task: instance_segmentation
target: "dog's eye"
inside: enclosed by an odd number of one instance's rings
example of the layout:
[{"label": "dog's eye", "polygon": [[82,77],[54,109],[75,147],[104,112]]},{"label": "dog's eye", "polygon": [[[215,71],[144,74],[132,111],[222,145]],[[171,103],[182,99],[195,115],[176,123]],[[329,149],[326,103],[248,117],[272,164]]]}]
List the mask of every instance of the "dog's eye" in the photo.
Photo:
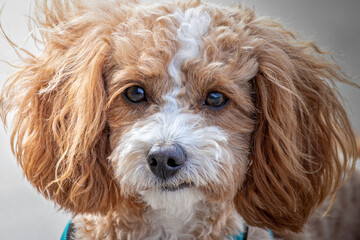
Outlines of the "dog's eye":
[{"label": "dog's eye", "polygon": [[135,87],[130,87],[125,90],[125,94],[124,94],[126,98],[130,101],[134,103],[138,103],[142,102],[146,100],[145,90],[142,88],[138,86],[133,86]]},{"label": "dog's eye", "polygon": [[205,101],[205,104],[212,107],[219,108],[223,107],[227,102],[229,99],[222,93],[215,91],[213,91],[208,94]]}]

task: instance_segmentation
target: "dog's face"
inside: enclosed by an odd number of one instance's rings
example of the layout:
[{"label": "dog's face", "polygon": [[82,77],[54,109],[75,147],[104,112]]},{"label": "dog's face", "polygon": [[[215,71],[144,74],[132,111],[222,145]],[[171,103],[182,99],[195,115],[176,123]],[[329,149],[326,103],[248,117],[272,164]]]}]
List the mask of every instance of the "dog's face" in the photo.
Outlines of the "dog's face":
[{"label": "dog's face", "polygon": [[[219,31],[223,34],[236,34],[230,27],[213,19],[202,5],[191,9],[167,9],[153,16],[145,16],[156,11],[153,9],[140,9],[131,17],[135,20],[119,26],[113,37],[115,53],[115,69],[108,79],[108,93],[110,97],[108,116],[110,130],[111,158],[122,194],[142,195],[153,208],[184,208],[183,204],[175,205],[176,199],[180,203],[189,203],[203,198],[214,201],[232,200],[245,174],[249,157],[249,140],[255,124],[253,117],[255,107],[251,95],[250,81],[258,71],[255,56],[251,56],[251,51],[245,50],[240,54],[231,54],[231,52],[241,52],[239,48],[251,48],[250,43],[242,40],[240,36],[226,41],[227,36],[219,36]],[[132,30],[127,32],[124,27]]]},{"label": "dog's face", "polygon": [[[133,3],[114,2],[90,7],[78,2],[74,5],[64,5],[55,1],[52,7],[43,6],[44,18],[37,21],[43,28],[44,50],[41,56],[28,58],[25,65],[9,79],[5,90],[8,95],[8,104],[1,107],[5,116],[12,108],[16,111],[13,147],[28,179],[46,196],[76,213],[93,212],[105,212],[120,206],[126,200],[140,202],[152,208],[190,208],[200,201],[211,203],[227,202],[234,205],[239,213],[249,224],[279,230],[299,230],[310,214],[329,194],[335,193],[355,153],[353,134],[345,113],[332,88],[324,79],[346,81],[338,71],[338,67],[324,59],[315,44],[298,40],[295,35],[271,20],[257,18],[251,10],[240,8],[218,8],[197,2],[143,6]],[[344,153],[344,161],[339,161],[337,147]]]}]

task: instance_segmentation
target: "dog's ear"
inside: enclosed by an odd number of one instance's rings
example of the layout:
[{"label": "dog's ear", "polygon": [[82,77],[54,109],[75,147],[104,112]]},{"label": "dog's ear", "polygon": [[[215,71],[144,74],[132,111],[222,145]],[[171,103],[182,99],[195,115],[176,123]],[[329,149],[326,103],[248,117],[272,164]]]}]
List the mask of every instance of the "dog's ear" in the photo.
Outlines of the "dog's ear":
[{"label": "dog's ear", "polygon": [[75,6],[63,5],[58,1],[54,1],[53,10],[47,5],[42,6],[45,13],[43,18],[37,22],[41,26],[44,49],[41,55],[37,57],[30,55],[24,59],[23,66],[18,68],[17,72],[8,79],[3,91],[2,116],[6,122],[6,115],[11,111],[15,111],[12,139],[12,148],[27,178],[42,194],[58,203],[62,207],[75,213],[88,212],[106,211],[119,201],[119,192],[114,180],[112,171],[107,159],[109,152],[106,106],[107,97],[103,75],[104,68],[108,60],[110,48],[106,27],[96,22],[96,17],[86,19],[86,14],[75,16]]},{"label": "dog's ear", "polygon": [[280,232],[287,230],[299,231],[305,222],[315,209],[321,203],[329,196],[334,198],[338,189],[347,177],[347,170],[353,171],[356,152],[356,146],[353,132],[345,111],[342,106],[334,82],[339,81],[349,83],[339,69],[337,65],[327,60],[319,49],[312,42],[302,42],[293,34],[285,30],[277,23],[264,21],[260,22],[259,27],[254,26],[254,35],[257,39],[256,53],[259,64],[259,72],[253,80],[254,92],[254,100],[257,110],[255,118],[257,123],[252,137],[251,158],[245,181],[235,199],[235,205],[238,211],[248,224],[268,228]]}]

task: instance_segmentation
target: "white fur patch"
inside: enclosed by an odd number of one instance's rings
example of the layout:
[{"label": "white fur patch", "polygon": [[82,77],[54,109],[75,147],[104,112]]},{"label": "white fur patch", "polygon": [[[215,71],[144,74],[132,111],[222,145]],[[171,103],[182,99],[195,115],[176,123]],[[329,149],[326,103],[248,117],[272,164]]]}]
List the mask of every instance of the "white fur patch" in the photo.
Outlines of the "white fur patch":
[{"label": "white fur patch", "polygon": [[203,45],[201,37],[207,32],[211,22],[211,18],[207,12],[203,11],[203,9],[200,5],[199,7],[189,9],[184,12],[178,9],[174,14],[175,18],[179,23],[179,28],[177,31],[177,36],[179,44],[179,48],[177,52],[170,63],[168,68],[168,72],[175,84],[176,89],[181,87],[181,67],[185,62],[187,60],[199,56]]},{"label": "white fur patch", "polygon": [[[207,224],[196,219],[196,215],[195,215],[197,203],[203,198],[200,192],[194,189],[184,189],[176,192],[167,192],[147,191],[144,194],[145,201],[152,207],[152,211],[148,213],[147,218],[152,230],[150,236],[145,239],[150,239],[188,239],[194,239],[193,235],[189,234],[194,227],[199,224]],[[164,208],[164,204],[169,207]],[[170,206],[169,203],[173,203]]]},{"label": "white fur patch", "polygon": [[180,190],[174,191],[161,191],[154,189],[148,190],[141,192],[141,194],[146,202],[151,206],[153,210],[161,210],[165,212],[169,215],[175,216],[179,216],[192,215],[194,206],[196,203],[203,199],[203,194],[194,188],[185,188]]}]

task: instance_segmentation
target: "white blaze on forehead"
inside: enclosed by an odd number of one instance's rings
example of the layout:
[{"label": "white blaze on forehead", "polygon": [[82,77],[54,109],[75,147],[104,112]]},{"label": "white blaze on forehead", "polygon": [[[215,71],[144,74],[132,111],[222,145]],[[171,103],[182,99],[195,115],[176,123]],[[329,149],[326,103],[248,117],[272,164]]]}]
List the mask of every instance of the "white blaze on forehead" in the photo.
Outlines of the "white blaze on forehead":
[{"label": "white blaze on forehead", "polygon": [[197,57],[200,53],[203,45],[202,40],[202,36],[207,32],[211,22],[211,18],[209,14],[203,10],[201,6],[189,9],[184,12],[179,9],[175,11],[174,15],[175,19],[179,22],[179,27],[177,31],[177,35],[179,47],[168,67],[168,72],[170,76],[174,82],[176,88],[181,88],[181,82],[180,73],[182,64],[187,60],[191,58]]}]

